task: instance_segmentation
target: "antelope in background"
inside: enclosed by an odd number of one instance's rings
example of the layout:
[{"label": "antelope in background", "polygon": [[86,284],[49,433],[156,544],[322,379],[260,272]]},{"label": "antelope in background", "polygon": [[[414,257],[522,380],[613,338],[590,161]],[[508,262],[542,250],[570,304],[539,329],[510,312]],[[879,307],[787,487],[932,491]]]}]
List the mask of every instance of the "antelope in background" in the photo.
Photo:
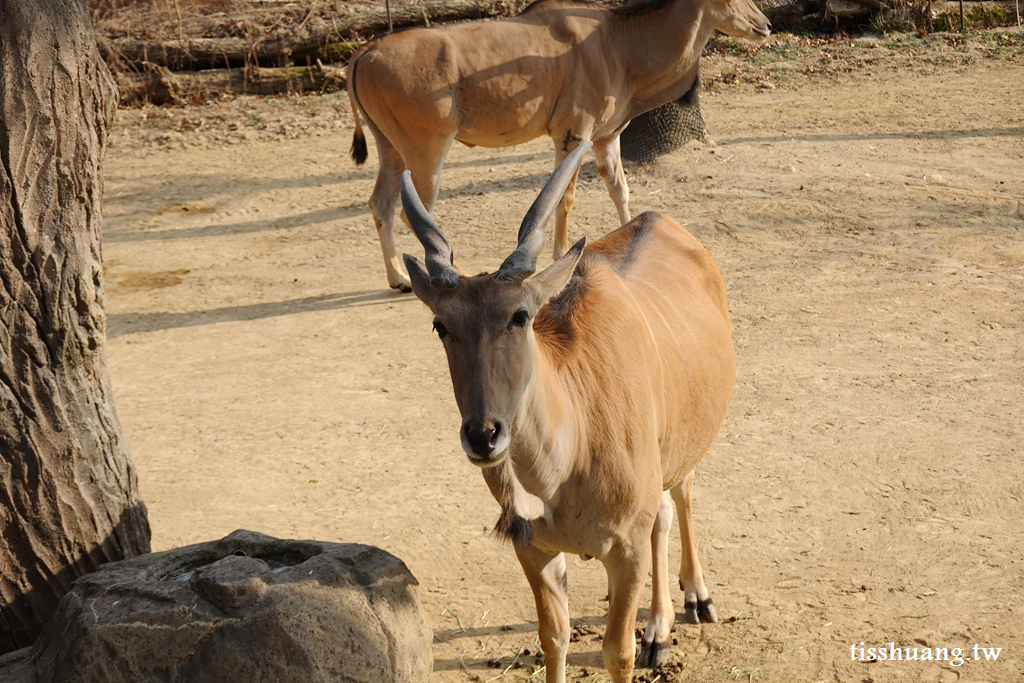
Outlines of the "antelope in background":
[{"label": "antelope in background", "polygon": [[[597,3],[568,0],[540,0],[512,19],[405,30],[371,41],[355,53],[348,68],[348,91],[355,115],[353,158],[358,166],[368,158],[362,118],[376,141],[380,169],[369,203],[379,235],[390,287],[409,291],[410,283],[397,258],[393,234],[401,174],[406,168],[428,213],[436,201],[444,159],[454,140],[470,146],[507,147],[547,135],[555,142],[555,167],[581,142],[593,141],[597,164],[623,224],[630,219],[627,185],[619,154],[619,135],[633,117],[679,98],[696,85],[698,58],[714,31],[759,42],[769,36],[770,23],[750,0],[645,0],[615,9]],[[567,219],[576,193],[574,174],[556,211],[554,251],[556,259],[567,250]]]},{"label": "antelope in background", "polygon": [[517,247],[495,273],[468,277],[456,270],[451,245],[432,220],[406,172],[402,178],[402,200],[412,228],[425,249],[425,263],[405,254],[414,293],[434,312],[434,325],[446,352],[456,401],[462,416],[461,441],[470,461],[478,466],[502,510],[495,532],[511,541],[536,599],[539,638],[547,662],[546,683],[563,683],[570,632],[564,552],[601,560],[609,578],[609,603],[602,657],[614,683],[631,681],[635,660],[634,625],[648,571],[652,571],[653,601],[637,664],[656,667],[668,657],[675,614],[669,591],[667,547],[673,499],[678,510],[683,553],[680,574],[687,622],[717,621],[697,555],[690,505],[694,468],[709,449],[725,417],[735,378],[735,361],[723,281],[711,257],[681,225],[651,211],[588,246],[584,237],[543,272],[533,275],[544,240],[543,228],[577,171],[587,143],[569,155],[550,178],[522,223]]}]

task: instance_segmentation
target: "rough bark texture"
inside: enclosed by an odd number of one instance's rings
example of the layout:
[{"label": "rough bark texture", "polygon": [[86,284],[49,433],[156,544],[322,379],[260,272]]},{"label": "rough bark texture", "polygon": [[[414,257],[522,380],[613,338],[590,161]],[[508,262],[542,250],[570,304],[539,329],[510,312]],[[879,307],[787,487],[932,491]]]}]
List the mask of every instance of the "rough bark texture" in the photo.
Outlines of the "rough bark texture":
[{"label": "rough bark texture", "polygon": [[95,47],[83,0],[0,0],[0,457],[0,653],[30,645],[73,580],[106,562],[148,551],[150,533],[144,506],[139,498],[136,475],[113,404],[105,357],[105,313],[100,244],[101,161],[117,98],[113,82]]}]

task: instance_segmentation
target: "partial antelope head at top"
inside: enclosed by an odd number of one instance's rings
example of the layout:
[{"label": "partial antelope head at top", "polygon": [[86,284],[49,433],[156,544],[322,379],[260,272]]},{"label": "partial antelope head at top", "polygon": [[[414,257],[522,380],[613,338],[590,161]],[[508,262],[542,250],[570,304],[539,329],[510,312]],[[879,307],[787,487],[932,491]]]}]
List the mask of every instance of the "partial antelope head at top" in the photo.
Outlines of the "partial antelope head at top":
[{"label": "partial antelope head at top", "polygon": [[[428,215],[437,200],[445,158],[455,140],[471,147],[506,147],[548,135],[554,144],[556,167],[580,141],[592,141],[594,157],[622,226],[630,221],[628,182],[621,161],[619,136],[634,117],[694,92],[698,84],[698,60],[714,31],[760,43],[770,34],[770,23],[750,0],[635,0],[619,7],[586,0],[536,0],[517,17],[410,29],[391,33],[363,45],[350,59],[347,82],[355,125],[352,154],[357,165],[365,162],[369,155],[364,123],[374,139],[380,167],[369,204],[381,245],[389,286],[408,291],[412,286],[395,249],[394,234],[403,171],[407,169]],[[571,179],[554,211],[553,252],[556,259],[569,250],[568,219],[575,196],[575,180]]]},{"label": "partial antelope head at top", "polygon": [[710,21],[712,27],[731,37],[746,39],[755,43],[760,43],[766,40],[771,31],[771,24],[765,15],[757,8],[752,0],[703,0],[703,10]]},{"label": "partial antelope head at top", "polygon": [[532,372],[532,323],[539,310],[567,284],[583,251],[586,239],[579,240],[569,251],[541,273],[535,275],[536,261],[544,242],[544,224],[553,213],[590,143],[581,145],[565,159],[545,185],[521,224],[517,246],[495,273],[464,277],[454,268],[452,246],[424,208],[406,171],[402,178],[402,199],[413,229],[426,251],[425,264],[407,253],[404,258],[416,296],[434,312],[433,327],[444,344],[457,404],[462,415],[461,442],[471,462],[482,467],[498,464],[507,453],[511,439],[511,425]]}]

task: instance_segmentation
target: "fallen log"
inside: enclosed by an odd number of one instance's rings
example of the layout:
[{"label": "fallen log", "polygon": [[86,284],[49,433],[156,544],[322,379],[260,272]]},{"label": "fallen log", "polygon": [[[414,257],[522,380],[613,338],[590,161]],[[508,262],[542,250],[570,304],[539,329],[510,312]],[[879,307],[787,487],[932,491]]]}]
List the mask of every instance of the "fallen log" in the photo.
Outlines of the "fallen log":
[{"label": "fallen log", "polygon": [[[148,63],[178,71],[221,67],[306,65],[306,60],[328,62],[346,59],[352,50],[338,46],[358,44],[359,40],[386,32],[388,25],[385,9],[333,11],[338,8],[313,8],[301,23],[258,36],[234,37],[192,37],[163,40],[139,39],[111,31],[99,32],[97,38],[101,52],[108,63],[133,64]],[[511,16],[522,10],[527,4],[526,0],[432,0],[428,2],[393,7],[391,13],[395,29],[447,22]]]},{"label": "fallen log", "polygon": [[826,5],[826,17],[843,18],[866,18],[884,8],[880,0],[827,0]]},{"label": "fallen log", "polygon": [[820,30],[828,19],[866,19],[885,8],[880,0],[800,0],[788,4],[761,10],[771,23],[774,31],[799,29],[813,31]]},{"label": "fallen log", "polygon": [[771,21],[773,31],[798,29],[813,30],[819,27],[821,22],[821,4],[819,0],[802,0],[779,6],[762,9],[762,13]]},{"label": "fallen log", "polygon": [[345,68],[331,66],[262,68],[252,67],[244,69],[218,69],[189,72],[172,72],[164,67],[151,66],[146,72],[115,72],[121,105],[194,103],[203,101],[211,95],[225,93],[263,95],[294,94],[337,91],[345,88]]}]

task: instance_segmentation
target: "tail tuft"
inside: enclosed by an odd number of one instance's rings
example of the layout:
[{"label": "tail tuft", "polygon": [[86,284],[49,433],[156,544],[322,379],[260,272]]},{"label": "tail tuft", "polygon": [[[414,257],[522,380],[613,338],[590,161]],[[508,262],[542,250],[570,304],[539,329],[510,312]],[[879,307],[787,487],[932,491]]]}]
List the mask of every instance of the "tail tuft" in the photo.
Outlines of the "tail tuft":
[{"label": "tail tuft", "polygon": [[368,159],[368,154],[365,136],[362,130],[357,130],[354,134],[350,153],[357,166],[362,165]]}]

